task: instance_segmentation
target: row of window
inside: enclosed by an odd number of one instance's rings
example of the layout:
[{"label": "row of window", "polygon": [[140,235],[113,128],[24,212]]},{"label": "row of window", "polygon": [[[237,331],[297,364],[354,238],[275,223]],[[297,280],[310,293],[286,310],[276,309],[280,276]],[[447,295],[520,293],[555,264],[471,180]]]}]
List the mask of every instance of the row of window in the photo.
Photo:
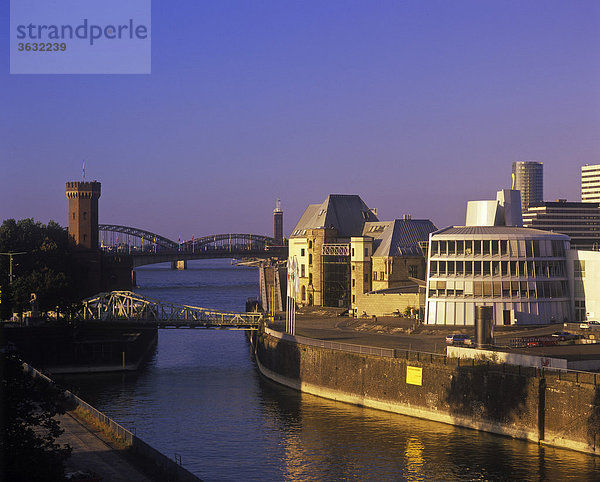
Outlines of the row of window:
[{"label": "row of window", "polygon": [[431,246],[431,256],[485,256],[489,255],[496,256],[527,257],[564,257],[565,253],[565,242],[561,240],[524,240],[513,239],[509,240],[448,240],[432,241]]},{"label": "row of window", "polygon": [[566,277],[565,263],[562,261],[430,261],[430,277],[443,276],[488,276],[519,277],[538,278],[542,277],[547,278]]},{"label": "row of window", "polygon": [[537,281],[533,282],[521,281],[496,281],[492,282],[474,281],[455,282],[447,281],[437,281],[431,280],[429,284],[429,297],[491,297],[514,298],[561,298],[568,297],[568,286],[566,281]]}]

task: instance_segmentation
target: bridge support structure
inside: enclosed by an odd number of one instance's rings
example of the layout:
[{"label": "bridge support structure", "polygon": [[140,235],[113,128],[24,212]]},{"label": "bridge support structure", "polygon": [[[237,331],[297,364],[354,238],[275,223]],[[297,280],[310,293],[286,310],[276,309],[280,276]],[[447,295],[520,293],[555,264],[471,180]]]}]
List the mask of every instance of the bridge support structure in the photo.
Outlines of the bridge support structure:
[{"label": "bridge support structure", "polygon": [[184,259],[182,260],[171,261],[171,269],[174,270],[186,270],[187,268],[187,260]]}]

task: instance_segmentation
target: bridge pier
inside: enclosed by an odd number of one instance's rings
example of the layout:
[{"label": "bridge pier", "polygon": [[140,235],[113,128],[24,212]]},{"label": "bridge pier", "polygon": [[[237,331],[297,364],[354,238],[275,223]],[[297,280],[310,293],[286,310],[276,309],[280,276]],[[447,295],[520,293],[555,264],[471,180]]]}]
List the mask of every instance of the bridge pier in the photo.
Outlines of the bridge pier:
[{"label": "bridge pier", "polygon": [[186,270],[187,268],[187,260],[179,260],[175,261],[172,261],[171,264],[171,269],[176,270]]}]

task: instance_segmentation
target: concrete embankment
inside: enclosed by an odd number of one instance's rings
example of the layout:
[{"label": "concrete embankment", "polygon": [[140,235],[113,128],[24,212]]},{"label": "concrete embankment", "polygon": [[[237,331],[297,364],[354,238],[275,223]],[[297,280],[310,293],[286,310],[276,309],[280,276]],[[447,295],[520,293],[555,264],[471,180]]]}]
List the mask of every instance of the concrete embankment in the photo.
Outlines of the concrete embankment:
[{"label": "concrete embankment", "polygon": [[[119,445],[123,447],[119,452],[124,452],[122,455],[136,461],[136,465],[144,467],[142,473],[154,475],[149,480],[162,480],[186,482],[200,481],[201,480],[183,467],[146,443],[134,434],[69,391],[65,391],[65,395],[75,408],[73,415],[85,425],[89,425],[90,422],[101,427],[103,431],[114,437]],[[28,364],[24,363],[24,369],[34,377],[41,377],[49,383],[54,383],[49,378]],[[78,455],[78,465],[85,464],[89,454]],[[139,480],[129,478],[123,473],[120,478],[112,479],[109,473],[107,480]],[[120,454],[115,454],[116,449],[112,448],[114,458],[120,458]],[[60,443],[70,443],[67,438]],[[75,424],[70,425],[80,431]],[[89,428],[83,430],[88,432],[93,430]],[[109,460],[105,454],[102,459]]]},{"label": "concrete embankment", "polygon": [[549,370],[459,359],[437,354],[429,354],[386,348],[372,348],[288,335],[266,328],[253,338],[258,368],[265,377],[284,385],[308,393],[330,399],[455,425],[600,455],[600,374]]}]

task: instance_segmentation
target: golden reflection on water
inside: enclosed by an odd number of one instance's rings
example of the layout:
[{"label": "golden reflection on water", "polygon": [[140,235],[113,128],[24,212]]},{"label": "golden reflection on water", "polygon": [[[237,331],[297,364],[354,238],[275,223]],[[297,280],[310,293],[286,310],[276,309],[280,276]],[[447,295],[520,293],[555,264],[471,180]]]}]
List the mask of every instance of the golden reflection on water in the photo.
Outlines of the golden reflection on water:
[{"label": "golden reflection on water", "polygon": [[424,448],[425,448],[422,442],[418,438],[412,437],[406,441],[405,457],[406,461],[407,475],[409,479],[414,479],[422,476],[422,470],[424,462],[423,456]]},{"label": "golden reflection on water", "polygon": [[284,479],[291,480],[375,479],[380,480],[553,480],[577,477],[577,466],[592,472],[598,465],[596,458],[576,452],[539,446],[528,442],[449,425],[337,402],[305,394],[298,394],[297,411],[293,430],[286,429],[284,439]]}]

